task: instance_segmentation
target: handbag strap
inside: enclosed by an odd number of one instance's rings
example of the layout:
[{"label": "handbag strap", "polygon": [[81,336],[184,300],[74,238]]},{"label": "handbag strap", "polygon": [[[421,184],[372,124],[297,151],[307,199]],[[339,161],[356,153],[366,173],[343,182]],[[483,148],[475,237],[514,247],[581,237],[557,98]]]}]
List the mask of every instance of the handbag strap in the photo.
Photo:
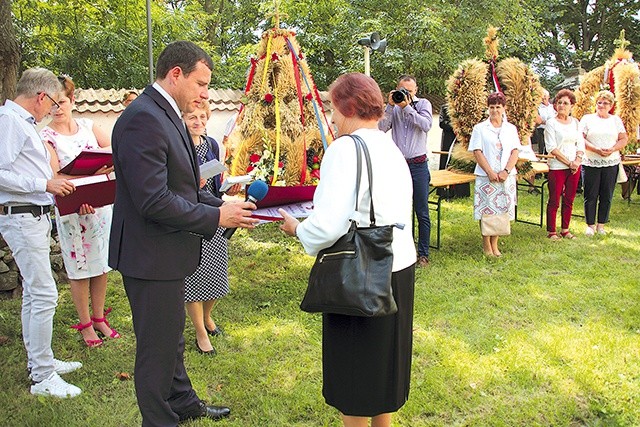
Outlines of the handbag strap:
[{"label": "handbag strap", "polygon": [[354,141],[356,149],[356,153],[357,167],[356,172],[357,176],[356,181],[356,199],[355,210],[358,211],[359,191],[361,176],[362,164],[361,155],[361,151],[363,151],[367,165],[367,171],[369,184],[370,204],[370,225],[371,227],[375,226],[375,214],[373,200],[372,184],[373,182],[371,161],[369,152],[367,147],[363,140],[360,136],[349,134],[349,135]]}]

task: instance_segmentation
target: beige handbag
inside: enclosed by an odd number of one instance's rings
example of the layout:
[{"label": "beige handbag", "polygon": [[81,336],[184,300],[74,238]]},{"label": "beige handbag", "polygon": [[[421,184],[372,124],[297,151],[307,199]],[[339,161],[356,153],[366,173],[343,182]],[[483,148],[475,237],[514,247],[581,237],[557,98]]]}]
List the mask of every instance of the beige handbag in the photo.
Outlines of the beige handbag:
[{"label": "beige handbag", "polygon": [[481,221],[481,232],[483,236],[499,236],[510,235],[510,217],[508,213],[502,213],[500,214],[483,214]]},{"label": "beige handbag", "polygon": [[627,182],[628,179],[622,163],[621,161],[618,165],[618,173],[616,182],[619,183],[623,183]]}]

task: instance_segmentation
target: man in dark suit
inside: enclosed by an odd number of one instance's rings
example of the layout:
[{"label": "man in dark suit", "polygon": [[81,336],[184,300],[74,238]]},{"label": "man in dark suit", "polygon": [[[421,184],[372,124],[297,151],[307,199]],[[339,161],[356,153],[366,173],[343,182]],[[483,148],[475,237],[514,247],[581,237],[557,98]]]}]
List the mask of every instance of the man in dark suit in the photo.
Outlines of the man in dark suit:
[{"label": "man in dark suit", "polygon": [[133,324],[137,342],[134,374],[137,398],[144,426],[175,426],[182,420],[201,417],[220,419],[229,415],[229,408],[205,405],[198,397],[192,387],[183,362],[185,313],[184,308],[184,278],[196,269],[200,256],[201,238],[212,238],[218,226],[253,228],[257,220],[250,218],[255,205],[249,202],[227,203],[198,189],[200,177],[194,147],[180,114],[192,112],[200,101],[208,99],[208,90],[213,62],[207,54],[193,43],[180,41],[169,44],[160,55],[156,67],[156,80],[127,108],[116,122],[112,136],[113,153],[117,184],[113,215],[109,253],[109,265],[121,272],[133,315]]}]

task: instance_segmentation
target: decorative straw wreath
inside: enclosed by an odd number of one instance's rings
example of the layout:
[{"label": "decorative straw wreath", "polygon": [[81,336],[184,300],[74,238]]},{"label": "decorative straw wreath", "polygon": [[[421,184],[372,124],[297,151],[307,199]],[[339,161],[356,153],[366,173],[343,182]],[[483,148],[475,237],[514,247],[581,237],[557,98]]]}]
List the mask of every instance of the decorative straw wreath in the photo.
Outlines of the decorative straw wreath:
[{"label": "decorative straw wreath", "polygon": [[[541,102],[543,89],[536,74],[518,58],[507,58],[498,62],[497,28],[489,27],[484,42],[486,46],[486,60],[471,59],[463,61],[447,82],[447,101],[453,129],[458,143],[453,149],[449,169],[473,173],[476,164],[473,154],[467,150],[473,127],[486,118],[486,101],[490,92],[501,91],[506,96],[506,110],[507,120],[516,126],[522,145],[529,145],[531,135],[534,129],[538,106]],[[520,160],[517,165],[519,175],[526,177],[534,172],[528,160]]]},{"label": "decorative straw wreath", "polygon": [[293,31],[279,28],[275,27],[264,32],[258,48],[256,58],[252,58],[243,100],[243,105],[236,121],[236,126],[230,136],[228,145],[230,156],[227,161],[231,166],[231,175],[252,175],[272,186],[286,186],[317,185],[319,178],[319,166],[325,150],[333,138],[318,90],[313,80],[305,58],[297,42]]},{"label": "decorative straw wreath", "polygon": [[625,49],[629,42],[625,40],[625,30],[621,30],[620,37],[614,42],[618,45],[613,56],[605,64],[592,70],[584,76],[580,85],[576,92],[576,103],[571,114],[578,119],[595,111],[595,97],[600,90],[609,90],[615,94],[615,112],[621,119],[627,132],[629,143],[622,151],[623,155],[635,153],[640,146],[637,137],[637,131],[640,124],[640,71],[637,63],[633,61],[631,52]]}]

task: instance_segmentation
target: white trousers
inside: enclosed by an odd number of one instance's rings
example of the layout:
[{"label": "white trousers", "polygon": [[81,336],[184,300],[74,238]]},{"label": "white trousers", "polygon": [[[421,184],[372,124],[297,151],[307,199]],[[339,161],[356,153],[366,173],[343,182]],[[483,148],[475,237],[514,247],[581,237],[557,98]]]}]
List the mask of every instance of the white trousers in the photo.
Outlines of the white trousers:
[{"label": "white trousers", "polygon": [[27,366],[31,371],[33,380],[37,382],[44,380],[54,371],[53,352],[51,348],[53,320],[58,297],[56,285],[51,273],[50,256],[50,246],[51,220],[48,214],[35,217],[31,214],[20,214],[0,215],[0,232],[12,251],[13,255],[22,277],[23,294],[22,307],[22,330],[24,343],[27,351],[28,361]]}]

